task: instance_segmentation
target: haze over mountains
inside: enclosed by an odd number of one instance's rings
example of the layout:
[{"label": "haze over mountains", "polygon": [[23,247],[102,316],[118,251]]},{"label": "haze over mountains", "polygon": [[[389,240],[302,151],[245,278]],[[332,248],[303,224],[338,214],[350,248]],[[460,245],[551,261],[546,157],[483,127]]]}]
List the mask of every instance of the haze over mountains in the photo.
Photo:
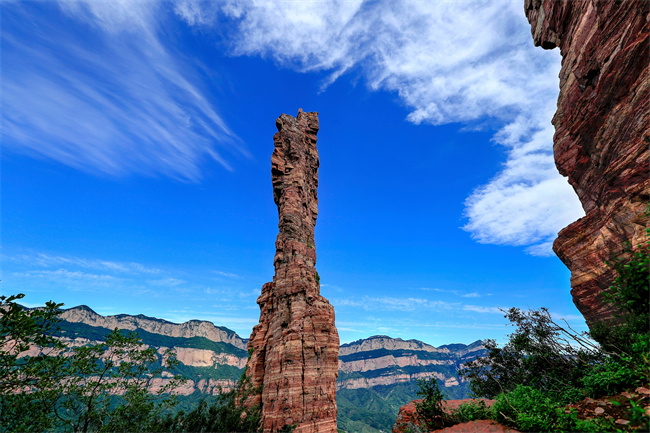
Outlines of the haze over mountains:
[{"label": "haze over mountains", "polygon": [[[417,340],[403,340],[379,335],[341,345],[338,364],[339,374],[337,381],[338,425],[340,429],[366,432],[389,431],[400,407],[416,397],[416,379],[435,376],[448,398],[467,398],[468,384],[460,380],[456,373],[461,364],[483,355],[484,350],[480,340],[469,345],[453,344],[435,347]],[[178,391],[182,399],[195,399],[217,395],[220,391],[230,389],[240,377],[248,359],[247,345],[248,341],[229,329],[206,321],[193,320],[179,324],[143,315],[127,315],[101,316],[85,305],[62,311],[59,335],[74,345],[81,345],[100,340],[114,328],[137,332],[146,345],[157,348],[161,355],[167,347],[173,349],[180,363],[177,372],[189,379]]]}]

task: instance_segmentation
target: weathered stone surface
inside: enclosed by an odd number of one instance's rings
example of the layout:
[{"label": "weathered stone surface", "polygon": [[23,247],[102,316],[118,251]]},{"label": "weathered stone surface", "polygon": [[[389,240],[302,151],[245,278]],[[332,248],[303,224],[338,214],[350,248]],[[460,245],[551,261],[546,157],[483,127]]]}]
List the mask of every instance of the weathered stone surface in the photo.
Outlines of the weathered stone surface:
[{"label": "weathered stone surface", "polygon": [[[435,430],[435,432],[456,433],[519,433],[515,430],[511,429],[491,420],[480,420],[455,425],[441,429]],[[415,430],[426,431],[417,419],[416,412],[416,403],[422,402],[422,400],[413,400],[400,408],[397,420],[392,429],[392,433],[404,433]],[[456,409],[462,404],[481,400],[489,407],[495,403],[495,400],[485,399],[480,399],[447,400],[443,402],[443,410],[449,414]]]},{"label": "weathered stone surface", "polygon": [[[417,340],[394,339],[384,335],[379,335],[341,345],[339,352],[339,375],[337,383],[337,390],[367,388],[405,383],[420,379],[434,377],[443,383],[444,388],[452,389],[466,382],[453,373],[465,363],[473,361],[476,356],[484,356],[485,349],[479,340],[469,345],[454,344],[437,348]],[[459,395],[458,390],[454,389],[452,394]]]},{"label": "weathered stone surface", "polygon": [[276,243],[276,254],[274,259],[275,275],[272,282],[265,284],[257,301],[261,309],[260,322],[253,330],[248,346],[252,351],[247,370],[253,386],[262,386],[262,393],[252,401],[262,404],[262,424],[265,432],[276,432],[287,425],[296,424],[295,433],[336,432],[336,383],[338,360],[339,340],[334,321],[334,308],[320,294],[319,278],[315,268],[316,257],[314,231],[317,215],[317,192],[319,159],[316,146],[316,135],[319,128],[317,112],[305,113],[299,110],[297,118],[284,114],[275,121],[278,131],[274,137],[275,149],[272,156],[272,178],[274,198],[279,214],[279,232]]},{"label": "weathered stone surface", "polygon": [[139,315],[135,316],[123,314],[108,316],[99,315],[87,306],[79,306],[63,310],[59,317],[63,320],[73,323],[81,323],[91,326],[113,329],[118,328],[132,331],[140,329],[153,333],[174,337],[190,338],[195,337],[203,337],[215,342],[223,342],[245,350],[247,346],[246,340],[241,339],[237,334],[226,328],[216,326],[212,323],[207,321],[193,320],[179,324],[156,318]]},{"label": "weathered stone surface", "polygon": [[626,240],[635,246],[643,242],[649,218],[643,214],[650,199],[649,155],[650,131],[650,34],[649,25],[650,3],[644,0],[612,1],[578,0],[565,1],[545,0],[525,0],[525,12],[531,25],[535,45],[548,49],[559,47],[562,55],[558,109],[552,121],[556,129],[554,140],[554,154],[557,167],[574,188],[587,215],[563,229],[554,244],[554,250],[570,270],[573,300],[590,325],[614,318],[615,312],[602,301],[602,291],[610,286],[615,274],[604,262],[622,254]]}]

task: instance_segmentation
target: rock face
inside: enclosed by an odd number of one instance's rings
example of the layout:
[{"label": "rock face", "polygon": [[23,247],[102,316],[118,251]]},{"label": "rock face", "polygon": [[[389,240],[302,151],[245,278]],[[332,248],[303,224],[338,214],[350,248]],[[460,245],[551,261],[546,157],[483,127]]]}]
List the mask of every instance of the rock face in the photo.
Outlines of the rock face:
[{"label": "rock face", "polygon": [[203,337],[215,342],[223,342],[245,350],[247,346],[247,341],[240,338],[235,332],[223,327],[219,327],[208,321],[193,320],[178,324],[155,318],[142,315],[135,316],[123,314],[111,316],[101,316],[85,305],[63,310],[60,316],[61,319],[71,323],[82,323],[90,326],[111,329],[123,329],[132,331],[139,329],[152,333],[181,338]]},{"label": "rock face", "polygon": [[[103,341],[108,333],[115,328],[128,330],[137,332],[145,346],[156,349],[160,360],[167,349],[171,349],[182,366],[183,374],[188,380],[182,386],[175,388],[173,392],[180,395],[190,395],[194,393],[216,395],[234,388],[247,362],[246,342],[230,329],[216,326],[210,322],[194,320],[180,324],[142,315],[135,316],[123,314],[112,316],[102,316],[85,306],[79,306],[74,308],[63,310],[60,316],[59,330],[54,335],[59,338],[69,347],[78,347]],[[174,374],[164,370],[162,378],[153,379],[150,390],[153,392],[168,382]],[[35,356],[41,351],[34,346],[26,355]]]},{"label": "rock face", "polygon": [[435,347],[417,340],[410,340],[394,339],[387,336],[380,335],[342,345],[339,352],[339,379],[337,383],[337,389],[359,389],[413,382],[418,379],[434,377],[442,382],[442,386],[446,388],[458,387],[462,384],[456,373],[462,364],[473,360],[478,356],[483,356],[485,350],[480,341],[475,342],[467,346],[461,344],[448,346]]},{"label": "rock face", "polygon": [[315,268],[316,257],[314,231],[317,215],[317,192],[319,159],[316,146],[316,135],[319,129],[317,112],[304,113],[300,109],[296,118],[283,114],[275,121],[278,131],[273,138],[275,147],[272,157],[272,178],[274,199],[279,211],[279,229],[274,260],[275,274],[273,281],[264,285],[258,301],[261,311],[259,324],[254,327],[248,346],[252,351],[247,370],[253,387],[262,386],[262,394],[253,398],[253,403],[261,403],[263,428],[265,432],[276,432],[288,425],[296,425],[295,433],[336,432],[336,386],[339,339],[335,324],[333,307],[320,294],[319,276]]},{"label": "rock face", "polygon": [[[429,377],[438,378],[442,391],[452,399],[466,398],[469,392],[468,383],[458,378],[456,372],[461,365],[485,354],[485,350],[479,340],[471,344],[452,344],[434,347],[420,341],[396,339],[380,335],[341,345],[339,352],[339,369],[337,383],[337,427],[346,431],[357,431],[364,429],[390,431],[401,407],[416,397],[417,386],[414,379]],[[175,353],[187,382],[174,390],[174,393],[194,399],[230,390],[234,387],[248,361],[248,354],[244,348],[246,341],[227,328],[196,320],[179,324],[152,317],[126,315],[100,316],[85,305],[62,311],[63,320],[56,335],[70,347],[77,347],[101,341],[114,328],[136,331],[146,346],[157,349],[159,358],[169,348]],[[151,391],[155,391],[170,381],[173,375],[170,371],[164,371],[161,378],[157,378],[152,382]],[[41,351],[35,347],[25,355],[37,356]]]},{"label": "rock face", "polygon": [[554,156],[559,172],[567,177],[582,203],[586,216],[563,229],[554,244],[554,250],[570,270],[573,300],[590,325],[611,320],[616,313],[602,301],[602,292],[610,286],[615,275],[604,262],[614,257],[621,257],[627,240],[635,247],[644,241],[649,218],[644,212],[650,199],[649,155],[650,133],[650,70],[648,63],[650,52],[650,34],[649,25],[650,3],[644,0],[612,1],[580,0],[563,1],[547,0],[525,0],[525,13],[531,25],[535,45],[548,49],[559,47],[562,55],[558,109],[552,121],[556,129],[554,140]]}]

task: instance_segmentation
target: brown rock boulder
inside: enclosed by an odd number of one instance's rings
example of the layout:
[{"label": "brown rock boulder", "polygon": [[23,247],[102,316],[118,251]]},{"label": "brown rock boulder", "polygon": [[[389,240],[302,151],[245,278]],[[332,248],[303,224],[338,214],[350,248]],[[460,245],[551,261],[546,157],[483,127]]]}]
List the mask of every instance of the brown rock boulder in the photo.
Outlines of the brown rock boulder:
[{"label": "brown rock boulder", "polygon": [[276,432],[288,425],[296,425],[295,433],[337,432],[336,379],[338,372],[339,339],[335,324],[333,307],[320,294],[319,276],[315,269],[316,257],[314,231],[317,215],[317,192],[319,159],[316,147],[316,135],[319,129],[317,112],[305,113],[300,109],[296,118],[283,114],[275,121],[278,131],[274,137],[275,148],[272,157],[272,178],[274,199],[279,211],[279,230],[274,261],[275,275],[272,282],[265,284],[257,301],[261,309],[260,323],[254,327],[248,346],[253,351],[246,368],[253,386],[261,386],[263,392],[248,402],[261,404],[263,428],[265,432]]},{"label": "brown rock boulder", "polygon": [[650,199],[650,70],[649,66],[650,52],[650,2],[643,0],[612,1],[574,0],[525,0],[525,13],[531,25],[534,44],[548,50],[559,46],[562,57],[558,109],[552,121],[556,130],[554,138],[554,156],[559,173],[568,177],[586,212],[586,216],[563,229],[554,244],[554,251],[570,270],[573,301],[590,326],[598,322],[611,320],[617,314],[602,298],[602,292],[611,285],[615,274],[604,262],[623,254],[626,241],[635,246],[643,242],[650,218],[643,214]]},{"label": "brown rock boulder", "polygon": [[[517,433],[517,431],[508,428],[492,420],[480,420],[459,424],[449,427],[443,429],[435,430],[437,432],[474,432],[478,433],[483,432],[493,432],[497,433],[504,432]],[[405,433],[409,430],[409,426],[417,426],[421,429],[423,428],[417,420],[416,409],[416,403],[422,402],[421,398],[413,401],[401,407],[395,424],[392,429],[392,433]],[[462,404],[482,400],[488,408],[493,405],[495,400],[481,398],[479,399],[446,400],[442,402],[443,410],[449,415]]]}]

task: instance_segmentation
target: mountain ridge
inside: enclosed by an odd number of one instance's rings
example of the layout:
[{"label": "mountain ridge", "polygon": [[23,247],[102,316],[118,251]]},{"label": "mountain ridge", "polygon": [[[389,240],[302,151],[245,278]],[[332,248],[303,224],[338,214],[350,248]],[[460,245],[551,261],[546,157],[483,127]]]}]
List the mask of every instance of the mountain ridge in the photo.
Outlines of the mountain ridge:
[{"label": "mountain ridge", "polygon": [[[416,398],[417,379],[436,378],[447,399],[467,398],[470,384],[457,377],[457,369],[465,363],[485,354],[481,339],[469,344],[455,343],[436,347],[416,339],[405,340],[384,335],[376,335],[341,345],[338,359],[337,402],[339,408],[338,425],[342,430],[369,433],[389,431],[397,416],[400,407]],[[178,323],[143,315],[122,314],[102,316],[86,305],[61,310],[58,337],[65,339],[69,346],[78,346],[102,340],[114,328],[137,332],[145,345],[156,348],[160,355],[167,349],[172,349],[180,363],[173,373],[185,376],[189,379],[178,392],[182,398],[196,401],[232,389],[241,375],[248,360],[247,339],[243,339],[231,330],[208,321],[194,320]],[[169,380],[172,374],[166,371],[158,381]]]},{"label": "mountain ridge", "polygon": [[140,314],[136,315],[123,314],[103,316],[85,305],[65,309],[61,309],[60,319],[73,323],[83,323],[94,326],[110,329],[118,328],[133,331],[137,329],[142,329],[148,332],[182,338],[203,337],[215,342],[224,342],[246,351],[248,339],[244,339],[228,328],[216,325],[212,322],[199,320],[192,320],[180,323],[176,323],[161,319]]}]

